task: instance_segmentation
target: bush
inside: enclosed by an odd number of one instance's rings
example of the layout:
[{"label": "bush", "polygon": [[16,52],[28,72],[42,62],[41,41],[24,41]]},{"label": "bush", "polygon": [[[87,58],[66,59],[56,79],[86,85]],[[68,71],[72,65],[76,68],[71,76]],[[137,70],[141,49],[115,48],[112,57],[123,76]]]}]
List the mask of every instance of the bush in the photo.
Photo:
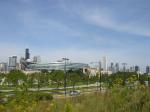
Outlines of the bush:
[{"label": "bush", "polygon": [[47,93],[38,93],[36,97],[36,100],[51,100],[49,101],[53,100],[53,96],[51,94]]}]

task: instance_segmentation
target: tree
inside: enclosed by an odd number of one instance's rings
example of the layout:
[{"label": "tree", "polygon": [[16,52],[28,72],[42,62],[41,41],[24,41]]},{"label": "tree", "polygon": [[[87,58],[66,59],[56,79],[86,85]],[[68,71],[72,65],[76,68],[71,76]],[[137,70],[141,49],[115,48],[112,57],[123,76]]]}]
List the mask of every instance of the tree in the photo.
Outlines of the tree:
[{"label": "tree", "polygon": [[[46,73],[34,73],[34,79],[37,83],[37,84],[38,92],[42,86],[43,87],[44,87],[48,85],[49,77],[48,79],[48,74]],[[33,80],[31,77],[31,82]]]},{"label": "tree", "polygon": [[35,83],[37,79],[36,76],[38,75],[35,73],[31,73],[33,74],[27,74],[28,77],[27,82],[29,87],[33,88]]},{"label": "tree", "polygon": [[90,77],[90,71],[88,69],[84,75],[83,80],[85,82],[86,82],[88,88]]},{"label": "tree", "polygon": [[19,83],[23,83],[27,81],[27,77],[24,73],[19,70],[11,70],[7,75],[7,81],[15,86],[19,85]]},{"label": "tree", "polygon": [[0,84],[2,84],[5,79],[5,75],[6,76],[4,73],[0,73]]},{"label": "tree", "polygon": [[80,75],[79,71],[73,71],[69,73],[70,77],[70,81],[71,81],[73,87],[73,91],[76,89],[74,88],[77,82],[79,82],[81,79],[81,73]]},{"label": "tree", "polygon": [[64,83],[64,78],[65,74],[64,71],[60,70],[53,70],[50,75],[52,75],[50,77],[51,81],[54,81],[52,82],[57,83],[57,88],[60,88],[58,87]]}]

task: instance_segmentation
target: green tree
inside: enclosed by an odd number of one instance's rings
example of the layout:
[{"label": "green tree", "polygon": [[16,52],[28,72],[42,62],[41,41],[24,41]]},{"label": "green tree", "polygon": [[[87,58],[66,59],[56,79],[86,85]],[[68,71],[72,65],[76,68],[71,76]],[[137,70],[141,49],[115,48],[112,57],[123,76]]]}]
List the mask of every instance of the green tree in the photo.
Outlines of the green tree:
[{"label": "green tree", "polygon": [[24,73],[19,70],[11,70],[7,75],[7,79],[8,83],[10,83],[14,85],[15,86],[19,85],[19,81],[21,83],[25,83],[27,81],[27,77]]},{"label": "green tree", "polygon": [[80,71],[73,71],[69,73],[70,77],[70,81],[71,81],[73,88],[73,92],[75,89],[75,87],[76,83],[81,81],[81,77],[82,77],[80,73],[78,72]]},{"label": "green tree", "polygon": [[64,71],[60,70],[53,70],[50,75],[52,75],[50,77],[51,81],[54,81],[52,82],[57,83],[57,88],[59,88],[64,82],[64,78],[65,74]]}]

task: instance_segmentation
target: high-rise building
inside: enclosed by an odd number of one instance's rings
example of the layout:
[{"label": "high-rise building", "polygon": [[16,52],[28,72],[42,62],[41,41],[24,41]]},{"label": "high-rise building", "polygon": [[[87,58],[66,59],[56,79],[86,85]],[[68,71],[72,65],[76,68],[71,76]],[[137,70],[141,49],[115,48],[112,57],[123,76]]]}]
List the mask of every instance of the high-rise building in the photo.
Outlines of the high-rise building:
[{"label": "high-rise building", "polygon": [[110,71],[113,73],[115,73],[115,69],[114,64],[115,63],[111,62],[110,67]]},{"label": "high-rise building", "polygon": [[106,56],[102,58],[102,67],[103,71],[106,71],[107,73],[107,60]]},{"label": "high-rise building", "polygon": [[127,63],[122,63],[123,68],[122,69],[123,72],[126,72],[126,67]]},{"label": "high-rise building", "polygon": [[116,63],[115,66],[115,71],[116,73],[119,72],[119,63]]},{"label": "high-rise building", "polygon": [[139,66],[136,65],[135,68],[135,72],[139,72],[140,70]]},{"label": "high-rise building", "polygon": [[36,63],[40,63],[41,61],[41,60],[40,56],[34,56],[33,58],[33,62]]},{"label": "high-rise building", "polygon": [[150,66],[146,66],[146,73],[149,74],[150,72]]},{"label": "high-rise building", "polygon": [[0,72],[6,72],[7,70],[7,63],[0,63]]},{"label": "high-rise building", "polygon": [[25,48],[25,60],[26,60],[30,59],[30,55],[28,47],[26,50]]},{"label": "high-rise building", "polygon": [[11,56],[13,57],[9,57],[9,69],[15,69],[17,65],[17,56]]},{"label": "high-rise building", "polygon": [[130,72],[134,72],[135,71],[135,67],[133,66],[131,66],[129,70]]}]

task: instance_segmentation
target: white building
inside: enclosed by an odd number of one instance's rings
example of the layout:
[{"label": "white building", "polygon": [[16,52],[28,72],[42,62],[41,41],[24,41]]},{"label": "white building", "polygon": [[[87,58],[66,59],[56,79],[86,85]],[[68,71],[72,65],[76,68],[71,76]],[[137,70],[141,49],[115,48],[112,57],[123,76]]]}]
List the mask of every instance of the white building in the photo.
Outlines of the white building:
[{"label": "white building", "polygon": [[102,68],[102,71],[107,72],[107,57],[106,56],[102,58],[102,64],[101,62],[102,66],[101,64]]}]

